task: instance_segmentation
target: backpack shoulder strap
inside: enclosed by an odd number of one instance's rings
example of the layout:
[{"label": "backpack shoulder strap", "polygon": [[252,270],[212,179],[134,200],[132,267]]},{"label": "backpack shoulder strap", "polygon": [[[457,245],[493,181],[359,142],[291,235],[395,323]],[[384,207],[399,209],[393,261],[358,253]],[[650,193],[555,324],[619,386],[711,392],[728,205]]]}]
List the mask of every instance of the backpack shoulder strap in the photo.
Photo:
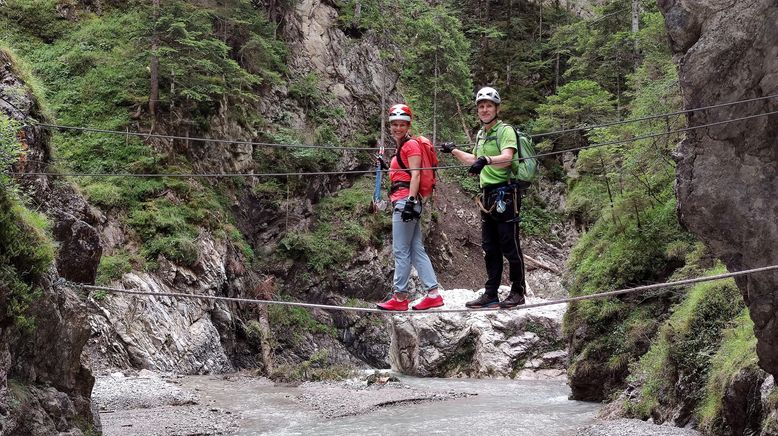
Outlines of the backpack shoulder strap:
[{"label": "backpack shoulder strap", "polygon": [[403,161],[401,157],[401,153],[402,147],[405,143],[413,138],[409,136],[409,137],[404,140],[397,148],[396,151],[396,155],[398,164],[404,171],[410,175],[411,175],[411,173],[407,166]]},{"label": "backpack shoulder strap", "polygon": [[477,133],[475,139],[475,144],[473,148],[472,154],[477,156],[477,154],[479,147],[479,141],[484,140],[485,140],[485,132],[482,127]]}]

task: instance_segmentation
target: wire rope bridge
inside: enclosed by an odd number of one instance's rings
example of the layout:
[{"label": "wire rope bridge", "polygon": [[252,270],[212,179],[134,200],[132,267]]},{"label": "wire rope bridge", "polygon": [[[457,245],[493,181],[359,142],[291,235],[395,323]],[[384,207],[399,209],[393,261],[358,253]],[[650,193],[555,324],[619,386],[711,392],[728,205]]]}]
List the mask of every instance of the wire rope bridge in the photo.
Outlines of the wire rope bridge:
[{"label": "wire rope bridge", "polygon": [[498,308],[484,308],[472,309],[464,308],[442,309],[435,309],[420,311],[387,311],[371,308],[331,305],[311,303],[241,298],[168,292],[155,292],[82,284],[63,280],[59,282],[90,291],[101,291],[118,294],[205,300],[255,304],[292,306],[326,310],[413,316],[414,315],[437,314],[470,312],[511,311],[524,310],[539,307],[557,305],[586,300],[602,299],[620,295],[635,294],[652,290],[664,289],[729,278],[778,270],[778,265],[772,265],[763,267],[708,276],[703,276],[682,280],[665,282],[585,295],[546,301],[518,306],[506,309]]}]

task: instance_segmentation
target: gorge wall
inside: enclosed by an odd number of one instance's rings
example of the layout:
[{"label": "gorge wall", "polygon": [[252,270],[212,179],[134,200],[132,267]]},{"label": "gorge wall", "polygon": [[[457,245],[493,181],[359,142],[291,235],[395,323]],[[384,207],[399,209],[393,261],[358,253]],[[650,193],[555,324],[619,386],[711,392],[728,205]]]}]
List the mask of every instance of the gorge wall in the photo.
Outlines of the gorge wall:
[{"label": "gorge wall", "polygon": [[[87,321],[87,309],[83,297],[76,290],[61,283],[61,278],[92,282],[102,250],[94,225],[95,218],[84,199],[68,185],[52,181],[45,177],[26,177],[23,183],[25,192],[34,192],[36,206],[46,210],[53,223],[53,235],[59,245],[55,265],[50,265],[45,273],[30,284],[40,290],[24,316],[33,323],[29,329],[20,324],[9,307],[21,289],[0,279],[0,394],[0,435],[41,435],[60,434],[77,435],[100,426],[92,412],[91,391],[95,379],[81,358],[81,352],[90,335]],[[0,52],[0,114],[21,123],[27,116],[41,120],[43,116],[37,99],[23,79],[14,59],[5,49]],[[13,167],[15,171],[45,171],[50,158],[49,135],[41,126],[26,126],[17,135],[28,152],[25,159]],[[3,208],[9,208],[7,186],[1,186],[0,198]],[[18,262],[21,268],[30,268],[26,260],[14,259],[14,248],[3,247],[11,252],[11,263]],[[2,222],[5,228],[21,224]]]},{"label": "gorge wall", "polygon": [[[778,149],[774,140],[778,134],[778,113],[689,131],[676,151],[678,212],[681,222],[692,232],[708,244],[714,253],[733,271],[778,264]],[[694,108],[778,94],[778,3],[771,0],[738,1],[722,0],[659,0],[658,4],[663,11],[673,50],[679,59],[679,73],[685,108]],[[758,341],[757,350],[760,366],[773,375],[778,374],[778,302],[776,298],[778,271],[738,277],[737,283],[749,308]],[[778,97],[737,105],[690,113],[687,117],[690,127],[778,110]]]}]

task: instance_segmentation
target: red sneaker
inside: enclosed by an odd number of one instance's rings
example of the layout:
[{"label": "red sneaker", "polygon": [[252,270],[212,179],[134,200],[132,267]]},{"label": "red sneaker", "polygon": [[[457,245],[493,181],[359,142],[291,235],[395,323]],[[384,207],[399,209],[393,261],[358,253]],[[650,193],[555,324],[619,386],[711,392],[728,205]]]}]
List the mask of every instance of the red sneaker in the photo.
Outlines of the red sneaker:
[{"label": "red sneaker", "polygon": [[408,311],[409,300],[407,299],[399,301],[394,296],[385,302],[375,305],[380,309],[390,311]]},{"label": "red sneaker", "polygon": [[425,296],[420,302],[412,307],[413,310],[424,310],[432,308],[444,306],[443,297],[439,295],[434,297]]}]

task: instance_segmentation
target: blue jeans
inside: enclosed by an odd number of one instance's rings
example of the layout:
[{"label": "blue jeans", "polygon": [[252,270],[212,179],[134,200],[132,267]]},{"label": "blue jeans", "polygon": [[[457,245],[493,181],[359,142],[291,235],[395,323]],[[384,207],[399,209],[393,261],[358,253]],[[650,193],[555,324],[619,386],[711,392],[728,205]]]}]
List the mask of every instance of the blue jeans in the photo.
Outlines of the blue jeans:
[{"label": "blue jeans", "polygon": [[430,260],[423,245],[423,237],[420,220],[416,219],[406,222],[402,221],[401,214],[407,199],[400,199],[393,205],[392,230],[393,241],[392,245],[395,262],[395,267],[393,289],[395,293],[406,293],[411,271],[411,265],[415,268],[426,292],[438,288],[438,282]]}]

